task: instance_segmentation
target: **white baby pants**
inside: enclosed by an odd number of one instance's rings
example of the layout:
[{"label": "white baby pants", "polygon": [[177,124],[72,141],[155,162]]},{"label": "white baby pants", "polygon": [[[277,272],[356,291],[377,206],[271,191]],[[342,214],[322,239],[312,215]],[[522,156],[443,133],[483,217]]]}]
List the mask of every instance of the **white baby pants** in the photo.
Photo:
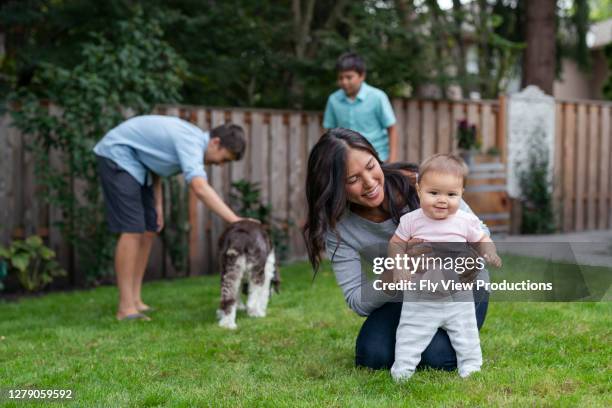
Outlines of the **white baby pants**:
[{"label": "white baby pants", "polygon": [[451,301],[422,301],[418,302],[404,302],[396,335],[395,361],[391,369],[392,376],[397,382],[411,377],[421,359],[421,355],[431,341],[438,328],[446,330],[456,354],[458,370],[461,377],[466,377],[473,372],[479,371],[482,364],[482,355],[475,313],[475,306],[473,302]]}]

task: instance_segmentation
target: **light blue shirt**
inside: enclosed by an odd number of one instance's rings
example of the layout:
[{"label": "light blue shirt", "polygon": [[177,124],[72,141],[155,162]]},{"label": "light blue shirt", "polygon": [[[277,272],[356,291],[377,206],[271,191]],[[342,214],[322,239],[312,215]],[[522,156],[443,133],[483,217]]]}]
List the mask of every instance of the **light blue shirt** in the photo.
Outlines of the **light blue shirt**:
[{"label": "light blue shirt", "polygon": [[210,139],[209,133],[186,121],[176,117],[156,115],[146,115],[131,118],[109,131],[97,144],[93,150],[97,155],[111,159],[130,174],[143,186],[147,180],[147,170],[159,176],[170,176],[182,172],[187,182],[198,176],[207,177],[204,167],[204,155]]},{"label": "light blue shirt", "polygon": [[347,97],[344,91],[340,89],[330,95],[328,99],[324,115],[323,127],[329,129],[338,127],[350,129],[359,132],[373,145],[381,160],[387,160],[389,155],[389,141],[387,128],[395,124],[396,119],[387,95],[382,91],[363,82],[354,100]]}]

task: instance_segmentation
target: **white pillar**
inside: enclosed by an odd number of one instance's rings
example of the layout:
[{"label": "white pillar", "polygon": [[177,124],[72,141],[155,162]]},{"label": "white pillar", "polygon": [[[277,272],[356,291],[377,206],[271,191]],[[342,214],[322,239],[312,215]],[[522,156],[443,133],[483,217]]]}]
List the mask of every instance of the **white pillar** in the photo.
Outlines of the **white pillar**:
[{"label": "white pillar", "polygon": [[513,94],[508,98],[507,119],[507,171],[508,195],[513,198],[520,198],[521,194],[520,179],[520,174],[525,171],[529,171],[530,161],[530,153],[548,157],[548,168],[547,175],[550,192],[552,192],[553,182],[552,178],[553,172],[554,152],[555,118],[555,102],[553,97],[545,94],[536,86],[530,85],[520,92]]}]

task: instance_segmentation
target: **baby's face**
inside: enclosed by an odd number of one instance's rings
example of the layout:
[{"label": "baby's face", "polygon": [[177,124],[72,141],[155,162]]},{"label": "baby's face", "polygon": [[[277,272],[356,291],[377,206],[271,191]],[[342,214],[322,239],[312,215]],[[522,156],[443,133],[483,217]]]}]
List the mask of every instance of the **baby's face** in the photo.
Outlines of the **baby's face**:
[{"label": "baby's face", "polygon": [[420,205],[425,214],[432,219],[444,219],[456,213],[459,207],[463,191],[463,178],[450,174],[428,172],[421,179],[417,185],[417,189],[420,201]]}]

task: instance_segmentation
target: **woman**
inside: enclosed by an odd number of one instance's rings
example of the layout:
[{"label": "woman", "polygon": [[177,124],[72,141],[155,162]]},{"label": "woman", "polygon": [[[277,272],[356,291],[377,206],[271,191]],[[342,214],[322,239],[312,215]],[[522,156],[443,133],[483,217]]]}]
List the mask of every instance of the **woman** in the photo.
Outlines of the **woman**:
[{"label": "woman", "polygon": [[[388,243],[394,232],[401,216],[419,206],[416,192],[402,168],[383,165],[369,142],[358,133],[347,129],[335,128],[326,132],[312,149],[309,157],[306,190],[308,213],[304,233],[310,261],[316,273],[321,262],[321,252],[325,249],[330,260],[338,283],[341,287],[348,306],[361,316],[367,316],[356,341],[356,365],[377,369],[389,369],[394,362],[395,336],[402,308],[401,293],[389,293],[375,290],[362,271],[361,258],[371,264],[374,257],[386,257]],[[457,368],[455,352],[445,331],[439,328],[427,349],[423,352],[420,366],[449,370]],[[488,292],[474,292],[476,304],[476,316],[479,329],[484,322],[488,304]],[[488,273],[484,270],[478,278],[488,280]],[[466,203],[462,203],[462,210],[471,211]]]}]

